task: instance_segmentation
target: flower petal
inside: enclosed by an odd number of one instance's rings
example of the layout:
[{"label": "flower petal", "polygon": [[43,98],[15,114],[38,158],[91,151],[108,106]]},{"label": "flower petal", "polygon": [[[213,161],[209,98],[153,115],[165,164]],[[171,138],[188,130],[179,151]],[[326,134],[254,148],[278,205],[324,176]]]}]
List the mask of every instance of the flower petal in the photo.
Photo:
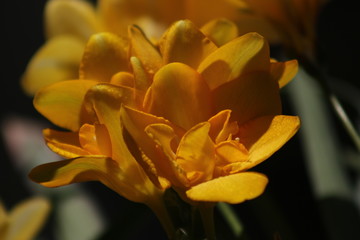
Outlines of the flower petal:
[{"label": "flower petal", "polygon": [[217,49],[216,45],[205,36],[191,21],[187,20],[182,20],[174,23],[167,31],[160,40],[159,44],[160,48],[163,58],[163,63],[166,64],[173,62],[179,62],[184,63],[191,67],[196,68],[203,59],[212,52]]},{"label": "flower petal", "polygon": [[47,199],[40,197],[34,197],[19,204],[10,212],[9,219],[10,224],[7,230],[6,239],[16,240],[29,239],[34,239],[41,228],[44,224],[47,217],[50,211],[50,203]]},{"label": "flower petal", "polygon": [[260,163],[270,157],[271,155],[282,147],[298,130],[300,126],[300,121],[298,117],[294,116],[279,115],[277,116],[266,116],[260,117],[241,126],[240,127],[238,136],[242,144],[248,149],[249,153],[249,160],[250,164],[245,168],[248,169]]},{"label": "flower petal", "polygon": [[197,178],[192,180],[190,183],[192,185],[209,180],[213,177],[212,173],[213,173],[215,165],[215,149],[214,144],[210,138],[208,134],[210,129],[210,123],[204,122],[205,123],[200,123],[192,128],[184,135],[179,144],[176,155],[176,163],[184,169],[186,173],[198,172],[202,174]]},{"label": "flower petal", "polygon": [[262,36],[256,33],[248,33],[227,43],[212,53],[202,61],[197,71],[204,77],[210,88],[212,90],[225,83],[233,80],[244,74],[256,71],[268,71],[270,62],[269,51],[269,46]]},{"label": "flower petal", "polygon": [[90,87],[94,86],[98,82],[87,80],[70,80],[68,81],[64,81],[58,82],[49,86],[45,87],[38,91],[34,98],[34,105],[38,112],[39,112],[56,125],[69,130],[76,131],[81,127],[81,121],[82,113],[81,115],[83,99],[86,93]]},{"label": "flower petal", "polygon": [[87,43],[80,66],[80,70],[79,74],[81,79],[87,79],[99,81],[104,82],[110,82],[112,76],[116,73],[122,71],[128,71],[129,69],[128,63],[127,46],[127,41],[113,34],[109,33],[99,33],[91,36],[91,37]]},{"label": "flower petal", "polygon": [[209,119],[208,121],[211,125],[210,132],[209,130],[209,135],[214,142],[217,143],[224,141],[238,132],[238,127],[237,122],[230,122],[229,119],[230,121],[231,110],[224,110],[222,111],[221,111],[217,114]]},{"label": "flower petal", "polygon": [[185,64],[179,63],[170,63],[162,68],[155,74],[153,83],[148,91],[144,101],[144,108],[149,112],[155,115],[164,117],[173,123],[185,129],[189,129],[198,123],[205,121],[209,118],[212,108],[210,100],[210,92],[205,82],[197,72]]},{"label": "flower petal", "polygon": [[281,114],[281,99],[280,99],[278,83],[273,80],[267,72],[253,72],[242,76],[215,89],[213,94],[215,107],[216,111],[220,111],[226,109],[232,109],[231,119],[237,121],[239,125],[260,116],[269,115],[276,115]]},{"label": "flower petal", "polygon": [[234,39],[238,37],[239,33],[238,29],[234,22],[231,21],[223,18],[219,18],[221,19],[215,19],[209,22],[202,27],[201,30],[208,38],[218,46],[221,46]]},{"label": "flower petal", "polygon": [[280,62],[271,62],[270,69],[270,75],[271,73],[273,79],[279,82],[279,87],[281,88],[283,87],[293,79],[298,71],[298,64],[297,60],[290,60],[292,61]]},{"label": "flower petal", "polygon": [[[58,36],[47,41],[37,52],[31,59],[21,80],[22,87],[28,95],[34,95],[37,90],[47,85],[60,81],[78,78],[78,68],[82,55],[84,47],[84,43],[76,38],[71,36]],[[62,49],[68,50],[66,52]]]},{"label": "flower petal", "polygon": [[268,181],[267,177],[263,174],[252,172],[245,172],[217,178],[200,184],[193,187],[185,193],[188,198],[194,201],[219,202],[224,202],[232,204],[240,203],[257,197],[263,193]]},{"label": "flower petal", "polygon": [[82,148],[80,144],[79,139],[78,133],[74,132],[68,132],[58,131],[50,129],[45,129],[43,132],[44,137],[46,141],[47,146],[54,152],[66,158],[73,158],[86,155],[90,155],[90,153]]},{"label": "flower petal", "polygon": [[153,76],[162,65],[162,59],[160,54],[151,42],[147,39],[145,35],[140,28],[133,25],[129,27],[130,47],[130,52],[131,56],[134,56],[138,58],[144,66],[145,69],[150,76]]},{"label": "flower petal", "polygon": [[72,35],[77,37],[84,41],[86,41],[90,35],[94,33],[99,31],[100,29],[96,15],[94,6],[89,3],[85,1],[78,1],[56,0],[51,0],[46,4],[45,13],[46,33],[49,38],[56,36],[63,35]]},{"label": "flower petal", "polygon": [[31,180],[44,186],[53,188],[54,187],[64,186],[69,184],[90,181],[99,181],[119,194],[132,201],[139,202],[145,202],[151,193],[156,191],[155,187],[146,177],[136,166],[133,166],[124,170],[120,168],[117,162],[109,158],[103,157],[83,157],[81,158],[77,158],[44,164],[36,167],[30,172],[29,176]]}]

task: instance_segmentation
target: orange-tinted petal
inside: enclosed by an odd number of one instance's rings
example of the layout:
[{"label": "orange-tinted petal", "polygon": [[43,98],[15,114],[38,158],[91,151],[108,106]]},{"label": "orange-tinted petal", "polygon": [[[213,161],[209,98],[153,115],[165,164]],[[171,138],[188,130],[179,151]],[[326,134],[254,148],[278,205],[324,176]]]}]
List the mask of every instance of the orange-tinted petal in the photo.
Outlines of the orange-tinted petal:
[{"label": "orange-tinted petal", "polygon": [[85,95],[89,88],[93,86],[97,83],[96,81],[84,80],[72,80],[68,81],[62,81],[43,88],[35,95],[34,101],[34,105],[37,110],[38,111],[53,123],[63,128],[69,129],[73,131],[77,131],[81,125],[81,113],[83,100]]},{"label": "orange-tinted petal", "polygon": [[197,178],[191,179],[191,185],[206,181],[212,178],[214,176],[212,175],[215,165],[215,151],[214,144],[210,138],[208,134],[210,129],[210,123],[206,122],[204,123],[200,123],[192,128],[184,135],[179,144],[176,155],[176,162],[184,169],[186,173],[201,173]]},{"label": "orange-tinted petal", "polygon": [[281,148],[298,130],[300,126],[300,119],[295,116],[291,116],[280,115],[276,116],[266,116],[260,117],[241,126],[240,127],[238,136],[242,144],[248,149],[249,153],[249,160],[248,160],[251,164],[247,165],[246,168],[247,169],[254,166],[267,159],[275,152]]},{"label": "orange-tinted petal", "polygon": [[267,72],[261,72],[253,72],[242,76],[217,88],[213,94],[216,111],[220,111],[226,109],[232,109],[231,119],[237,121],[239,125],[260,116],[269,115],[277,115],[281,113],[281,102],[279,92],[278,83],[273,80]]},{"label": "orange-tinted petal", "polygon": [[118,86],[122,86],[127,87],[134,88],[134,78],[133,74],[126,72],[119,72],[112,76],[110,83]]},{"label": "orange-tinted petal", "polygon": [[140,60],[143,65],[145,69],[151,76],[156,73],[156,72],[162,65],[162,60],[160,54],[150,41],[146,38],[145,34],[143,33],[141,29],[135,26],[130,26],[129,28],[130,48],[130,52],[131,56],[135,56],[136,57]]},{"label": "orange-tinted petal", "polygon": [[82,148],[79,141],[79,137],[77,132],[70,132],[58,131],[50,129],[45,129],[43,132],[44,137],[46,141],[47,146],[54,152],[66,158],[73,158],[81,156],[90,155],[90,153],[86,150]]},{"label": "orange-tinted petal", "polygon": [[298,64],[297,60],[290,60],[292,61],[280,62],[271,62],[270,69],[270,75],[271,73],[273,79],[279,82],[279,87],[282,88],[294,78],[298,71]]},{"label": "orange-tinted petal", "polygon": [[217,178],[200,184],[193,187],[185,193],[188,198],[194,201],[219,202],[224,202],[232,204],[236,204],[248,200],[255,198],[262,194],[268,182],[268,180],[266,176],[262,174],[253,172],[245,172]]},{"label": "orange-tinted petal", "polygon": [[209,119],[208,121],[211,125],[210,132],[209,130],[209,135],[213,140],[216,143],[227,140],[228,138],[232,136],[238,132],[238,127],[237,122],[230,122],[229,119],[230,121],[231,110],[224,110],[222,111],[221,111],[217,114]]},{"label": "orange-tinted petal", "polygon": [[234,39],[238,37],[239,33],[238,29],[235,23],[229,20],[222,18],[220,19],[215,19],[209,22],[202,27],[201,30],[208,38],[218,46],[221,46]]},{"label": "orange-tinted petal", "polygon": [[203,60],[198,68],[198,72],[202,75],[208,84],[210,89],[214,89],[223,84],[233,80],[244,74],[256,71],[268,71],[270,58],[269,55],[269,46],[263,37],[256,33],[248,33],[227,43],[215,51]]},{"label": "orange-tinted petal", "polygon": [[109,33],[99,33],[91,36],[87,44],[83,56],[80,67],[80,78],[94,80],[104,82],[110,82],[112,76],[116,73],[122,71],[128,71],[129,67],[128,64],[128,60],[127,49],[128,45],[127,41],[113,34]]},{"label": "orange-tinted petal", "polygon": [[57,0],[51,0],[46,4],[45,13],[46,32],[48,37],[52,37],[62,35],[71,35],[75,36],[84,41],[87,41],[88,37],[92,34],[99,31],[100,27],[96,15],[95,8],[89,2],[81,0],[79,1]]},{"label": "orange-tinted petal", "polygon": [[59,81],[74,79],[78,78],[78,69],[84,47],[84,43],[76,38],[71,36],[59,36],[50,39],[43,45],[31,59],[23,76],[21,82],[23,88],[27,94],[32,95],[38,90],[43,87]]},{"label": "orange-tinted petal", "polygon": [[84,124],[80,129],[79,134],[79,141],[82,148],[90,153],[90,155],[101,155],[110,156],[112,155],[111,148],[111,143],[109,138],[109,134],[105,126],[101,124],[96,124],[92,125],[88,124]]},{"label": "orange-tinted petal", "polygon": [[148,197],[151,193],[156,191],[155,187],[146,178],[141,172],[135,171],[131,168],[124,170],[119,166],[117,162],[109,158],[101,157],[83,157],[44,164],[36,167],[29,174],[30,179],[46,187],[55,187],[64,186],[69,184],[90,181],[99,181],[119,194],[132,201],[139,202],[147,201]]},{"label": "orange-tinted petal", "polygon": [[166,64],[173,62],[179,62],[187,64],[191,67],[196,68],[203,59],[212,52],[217,49],[216,45],[205,36],[191,21],[187,20],[182,20],[174,23],[167,31],[160,40],[159,44],[163,59],[163,63]]},{"label": "orange-tinted petal", "polygon": [[217,155],[221,157],[224,161],[229,163],[238,162],[242,162],[247,161],[249,157],[249,153],[247,149],[244,146],[244,145],[239,142],[234,140],[229,140],[231,141],[226,141],[222,142],[216,146],[216,151]]},{"label": "orange-tinted petal", "polygon": [[147,94],[144,102],[144,106],[147,111],[155,115],[164,117],[173,123],[185,129],[189,129],[198,123],[205,121],[209,118],[212,108],[210,100],[210,92],[206,84],[206,83],[198,73],[187,65],[180,63],[172,63],[165,66],[158,71],[154,77],[154,81]]}]

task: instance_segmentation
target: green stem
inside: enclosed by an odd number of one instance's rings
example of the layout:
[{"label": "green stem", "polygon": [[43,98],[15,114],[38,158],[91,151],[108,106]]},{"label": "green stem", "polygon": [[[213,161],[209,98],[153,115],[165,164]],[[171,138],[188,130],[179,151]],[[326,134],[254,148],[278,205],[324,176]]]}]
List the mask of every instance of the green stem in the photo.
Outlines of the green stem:
[{"label": "green stem", "polygon": [[240,220],[234,212],[232,208],[229,204],[221,202],[219,202],[217,206],[219,210],[222,214],[232,231],[236,239],[240,238],[243,232],[243,228],[242,224]]},{"label": "green stem", "polygon": [[201,203],[198,207],[201,217],[204,229],[204,231],[207,237],[207,240],[216,240],[215,226],[214,223],[214,206],[216,206],[212,203],[207,203],[203,202],[205,203]]}]

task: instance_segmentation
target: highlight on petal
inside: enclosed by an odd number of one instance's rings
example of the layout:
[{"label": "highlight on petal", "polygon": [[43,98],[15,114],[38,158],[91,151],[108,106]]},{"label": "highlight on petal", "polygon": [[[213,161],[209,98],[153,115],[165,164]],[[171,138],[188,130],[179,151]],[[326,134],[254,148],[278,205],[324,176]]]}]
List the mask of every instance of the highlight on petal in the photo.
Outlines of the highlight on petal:
[{"label": "highlight on petal", "polygon": [[34,98],[34,105],[37,111],[39,112],[56,125],[60,127],[74,131],[77,131],[81,125],[81,115],[83,100],[86,93],[89,89],[97,83],[96,81],[84,80],[71,80],[65,81],[58,82],[49,86],[45,87],[38,91]]},{"label": "highlight on petal", "polygon": [[248,149],[249,153],[249,164],[246,169],[248,169],[258,164],[267,159],[274,153],[282,147],[298,130],[300,126],[300,121],[299,117],[295,116],[277,115],[279,116],[265,116],[257,118],[241,126],[240,125],[239,134],[236,136],[239,137],[241,143]]},{"label": "highlight on petal", "polygon": [[5,239],[17,240],[34,239],[41,228],[44,224],[46,219],[49,214],[51,206],[48,200],[42,197],[35,197],[24,201],[17,205],[11,211],[8,217],[9,224],[7,230]]},{"label": "highlight on petal", "polygon": [[280,99],[278,83],[272,79],[268,72],[257,71],[242,76],[217,88],[213,92],[214,103],[216,112],[226,109],[232,109],[231,118],[232,121],[237,121],[239,125],[260,116],[269,115],[277,115],[281,114],[281,99]]},{"label": "highlight on petal", "polygon": [[232,204],[236,204],[239,203],[256,198],[262,194],[268,182],[268,180],[266,176],[262,174],[254,172],[244,172],[240,173],[217,178],[197,185],[185,192],[188,198],[194,201],[219,202],[224,202]]},{"label": "highlight on petal", "polygon": [[162,59],[159,53],[152,43],[148,40],[143,32],[139,27],[133,25],[129,27],[130,49],[130,55],[136,57],[140,60],[148,74],[152,75],[156,73],[158,69],[162,66]]},{"label": "highlight on petal", "polygon": [[28,95],[34,95],[36,91],[43,87],[59,81],[74,79],[78,78],[78,68],[82,55],[84,47],[84,43],[78,39],[72,36],[58,36],[48,40],[37,52],[31,59],[21,80],[21,84],[23,88]]},{"label": "highlight on petal", "polygon": [[203,76],[210,88],[212,90],[225,83],[233,80],[244,74],[256,71],[268,71],[270,62],[269,51],[269,46],[263,37],[256,33],[248,33],[229,42],[218,49],[205,58],[198,67],[198,72]]},{"label": "highlight on petal", "polygon": [[84,52],[80,67],[80,78],[85,79],[94,80],[104,82],[110,82],[112,76],[116,73],[129,70],[128,61],[128,57],[127,50],[128,44],[126,40],[121,38],[114,34],[110,33],[99,33],[91,36],[91,37],[87,43]]},{"label": "highlight on petal", "polygon": [[298,71],[298,64],[297,60],[289,60],[291,61],[281,62],[274,62],[276,61],[271,62],[270,69],[270,75],[271,73],[273,79],[279,82],[279,87],[282,88],[294,78]]},{"label": "highlight on petal", "polygon": [[110,158],[102,157],[83,157],[44,164],[36,167],[30,172],[29,176],[31,180],[46,187],[55,187],[64,186],[69,184],[90,181],[99,181],[119,194],[132,201],[139,202],[145,202],[150,192],[156,192],[155,187],[146,177],[144,173],[138,172],[139,168],[135,165],[125,170],[119,167],[118,163]]},{"label": "highlight on petal", "polygon": [[155,115],[164,117],[173,123],[185,129],[189,129],[200,122],[206,121],[211,115],[212,106],[210,92],[206,83],[198,73],[193,69],[186,65],[181,63],[170,63],[162,68],[155,74],[153,83],[148,91],[144,101],[144,108],[149,112]]},{"label": "highlight on petal", "polygon": [[225,44],[239,36],[239,32],[237,27],[235,23],[229,20],[222,18],[218,19],[215,19],[207,23],[202,27],[201,26],[201,31],[213,42],[219,47]]},{"label": "highlight on petal", "polygon": [[216,45],[203,34],[191,21],[187,20],[181,20],[174,23],[165,33],[162,37],[159,42],[160,51],[162,54],[163,59],[163,63],[166,64],[173,62],[180,62],[194,68],[197,68],[200,62],[208,55],[212,52],[217,49]]},{"label": "highlight on petal", "polygon": [[46,33],[49,38],[56,36],[63,35],[71,35],[75,36],[84,41],[85,41],[94,33],[100,31],[100,26],[98,22],[94,6],[89,3],[90,2],[79,0],[81,1],[55,0],[51,0],[46,4],[45,13]]}]

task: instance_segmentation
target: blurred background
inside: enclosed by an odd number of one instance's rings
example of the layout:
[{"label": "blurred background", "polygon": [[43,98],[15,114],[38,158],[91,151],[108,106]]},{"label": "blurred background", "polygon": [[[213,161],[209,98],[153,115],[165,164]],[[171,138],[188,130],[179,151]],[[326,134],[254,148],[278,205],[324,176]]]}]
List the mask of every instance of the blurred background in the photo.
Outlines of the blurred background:
[{"label": "blurred background", "polygon": [[[43,30],[43,13],[45,1],[29,0],[4,1],[1,11],[1,82],[4,86],[1,93],[0,198],[6,208],[10,209],[23,200],[35,195],[43,195],[52,200],[53,208],[46,224],[37,239],[56,239],[60,240],[73,239],[166,239],[162,229],[154,215],[145,206],[130,202],[98,183],[92,182],[56,189],[45,189],[29,181],[27,175],[30,169],[39,164],[60,159],[47,149],[42,141],[41,130],[52,125],[32,107],[32,98],[25,95],[19,85],[19,80],[30,58],[45,40]],[[333,138],[340,157],[339,168],[341,180],[337,180],[338,175],[334,175],[329,184],[344,182],[345,186],[342,191],[331,194],[321,194],[316,186],[316,171],[309,164],[308,147],[302,130],[279,151],[255,169],[267,175],[270,181],[265,193],[255,200],[232,206],[243,225],[243,239],[360,239],[360,220],[359,216],[360,202],[360,154],[329,104],[325,101],[324,106],[332,132],[328,135]],[[359,14],[353,0],[332,0],[324,7],[319,17],[317,27],[319,42],[318,56],[322,66],[328,77],[328,83],[342,103],[357,131],[360,131],[360,78],[358,73],[360,66]],[[298,105],[292,95],[292,91],[286,87],[282,93],[285,114],[299,115]],[[216,224],[223,239],[232,239],[229,228],[221,213],[216,211]],[[331,152],[335,149],[324,149]],[[302,94],[306,94],[306,88]],[[277,49],[272,50],[275,54]]]}]

